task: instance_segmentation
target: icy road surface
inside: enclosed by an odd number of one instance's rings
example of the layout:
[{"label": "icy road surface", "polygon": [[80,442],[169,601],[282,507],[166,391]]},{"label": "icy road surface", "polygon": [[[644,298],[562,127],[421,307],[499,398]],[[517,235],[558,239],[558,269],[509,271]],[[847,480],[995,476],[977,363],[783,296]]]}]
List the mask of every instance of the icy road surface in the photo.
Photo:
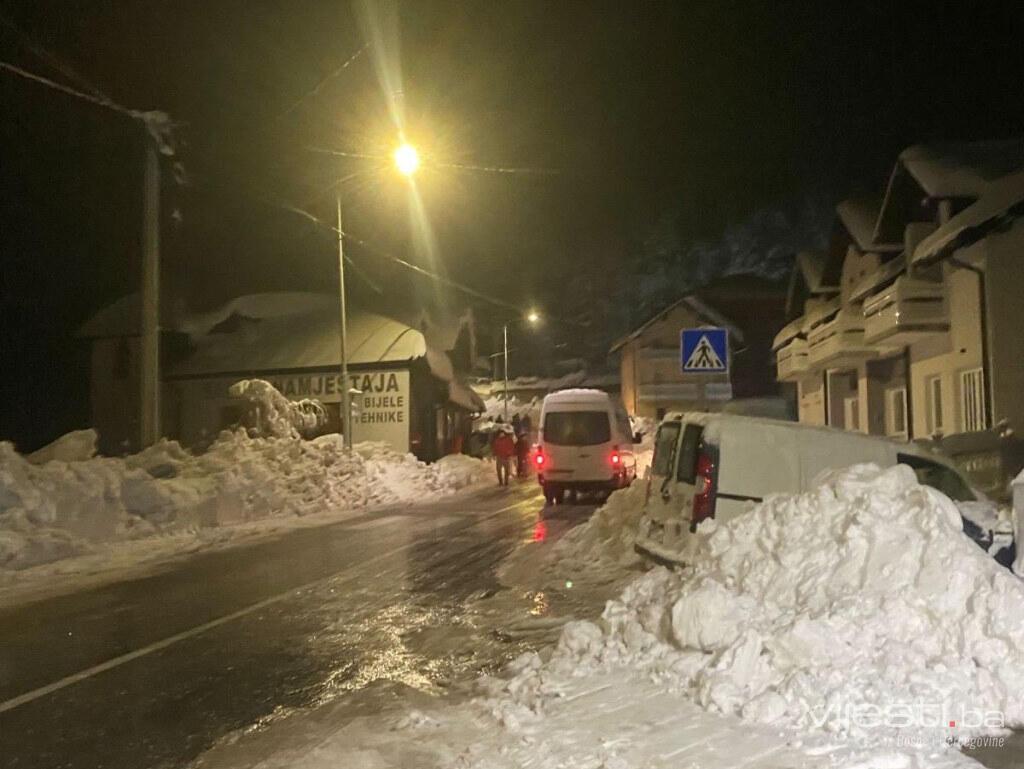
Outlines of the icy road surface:
[{"label": "icy road surface", "polygon": [[543,505],[536,483],[528,480],[505,491],[494,489],[453,497],[431,505],[386,509],[320,528],[296,530],[272,541],[197,556],[146,576],[0,611],[0,767],[102,767],[141,769],[184,765],[226,736],[259,729],[296,710],[333,702],[350,703],[354,715],[383,707],[393,691],[435,693],[499,667],[523,651],[550,642],[559,627],[549,614],[597,614],[601,599],[568,590],[558,595],[503,589],[494,570],[513,549],[538,537],[553,536],[586,518],[593,508],[564,507],[538,528]]}]

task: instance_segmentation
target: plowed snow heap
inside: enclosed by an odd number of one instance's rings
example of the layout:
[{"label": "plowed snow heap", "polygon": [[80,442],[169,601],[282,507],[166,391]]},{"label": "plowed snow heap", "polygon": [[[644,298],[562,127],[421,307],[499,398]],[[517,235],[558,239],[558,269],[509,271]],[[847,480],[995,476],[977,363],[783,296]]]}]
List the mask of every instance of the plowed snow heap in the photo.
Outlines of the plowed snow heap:
[{"label": "plowed snow heap", "polygon": [[808,494],[770,498],[749,513],[720,526],[711,521],[701,526],[702,541],[695,564],[678,573],[659,568],[639,578],[607,606],[599,625],[582,621],[568,625],[550,661],[520,659],[517,677],[501,686],[501,696],[536,710],[559,675],[579,675],[590,667],[631,665],[685,690],[705,708],[761,722],[837,732],[856,738],[922,732],[962,738],[1024,724],[1024,583],[992,560],[962,533],[959,513],[953,503],[937,491],[919,485],[910,469],[901,465],[886,470],[864,464],[830,476]]}]

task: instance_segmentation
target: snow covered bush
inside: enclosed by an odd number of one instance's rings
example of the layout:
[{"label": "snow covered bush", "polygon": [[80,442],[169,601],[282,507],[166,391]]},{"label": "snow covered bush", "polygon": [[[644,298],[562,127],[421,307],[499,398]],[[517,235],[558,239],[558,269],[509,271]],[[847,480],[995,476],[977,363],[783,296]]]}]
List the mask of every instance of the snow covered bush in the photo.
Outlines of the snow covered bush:
[{"label": "snow covered bush", "polygon": [[701,524],[696,562],[678,573],[659,568],[638,578],[606,608],[599,623],[571,622],[546,664],[535,656],[520,661],[511,679],[488,683],[494,709],[536,713],[557,690],[560,677],[585,675],[589,670],[626,666],[684,692],[705,709],[778,726],[826,731],[873,740],[910,732],[962,738],[1024,723],[1024,583],[989,557],[962,533],[960,514],[952,501],[933,489],[919,485],[910,468],[862,465],[828,475],[814,490],[798,495],[773,497],[726,524]]},{"label": "snow covered bush", "polygon": [[241,380],[232,385],[228,391],[231,396],[245,400],[250,408],[249,431],[255,437],[270,437],[283,438],[304,436],[309,437],[326,424],[326,412],[322,404],[314,399],[303,399],[296,402],[290,400],[280,393],[272,384],[264,380],[254,379],[252,380]]}]

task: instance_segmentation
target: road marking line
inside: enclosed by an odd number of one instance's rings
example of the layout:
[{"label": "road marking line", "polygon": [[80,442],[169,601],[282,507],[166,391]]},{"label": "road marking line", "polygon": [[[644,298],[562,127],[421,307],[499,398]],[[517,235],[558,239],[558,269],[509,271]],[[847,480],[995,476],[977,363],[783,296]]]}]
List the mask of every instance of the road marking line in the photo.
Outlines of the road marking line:
[{"label": "road marking line", "polygon": [[[152,643],[75,673],[0,703],[0,713],[6,712],[67,687],[132,661],[156,652],[284,600],[300,592],[351,574],[374,563],[388,558],[417,546],[420,542],[415,540],[404,545],[321,578],[267,598],[231,613]],[[526,499],[499,509],[488,515],[475,519],[459,530],[469,528],[478,523],[496,517],[500,514],[523,505],[535,503],[535,499]]]}]

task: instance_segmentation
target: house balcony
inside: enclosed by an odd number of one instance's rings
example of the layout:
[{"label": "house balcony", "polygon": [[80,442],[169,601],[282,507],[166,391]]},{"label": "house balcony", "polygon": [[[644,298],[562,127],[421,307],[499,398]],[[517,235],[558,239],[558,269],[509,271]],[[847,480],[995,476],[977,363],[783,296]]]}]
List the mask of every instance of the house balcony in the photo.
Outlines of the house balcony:
[{"label": "house balcony", "polygon": [[905,346],[933,334],[948,332],[950,325],[944,295],[944,286],[940,283],[916,279],[904,275],[898,278],[891,284],[865,299],[863,306],[865,342],[876,344],[883,344],[890,347]]},{"label": "house balcony", "polygon": [[864,331],[864,318],[859,306],[841,308],[837,313],[810,329],[808,336],[808,365],[813,368],[843,368],[852,367],[865,360],[876,357],[882,352],[879,348],[866,342]]},{"label": "house balcony", "polygon": [[808,353],[808,344],[805,339],[795,338],[776,351],[777,363],[777,380],[781,382],[795,382],[804,377],[813,370],[809,364]]}]

